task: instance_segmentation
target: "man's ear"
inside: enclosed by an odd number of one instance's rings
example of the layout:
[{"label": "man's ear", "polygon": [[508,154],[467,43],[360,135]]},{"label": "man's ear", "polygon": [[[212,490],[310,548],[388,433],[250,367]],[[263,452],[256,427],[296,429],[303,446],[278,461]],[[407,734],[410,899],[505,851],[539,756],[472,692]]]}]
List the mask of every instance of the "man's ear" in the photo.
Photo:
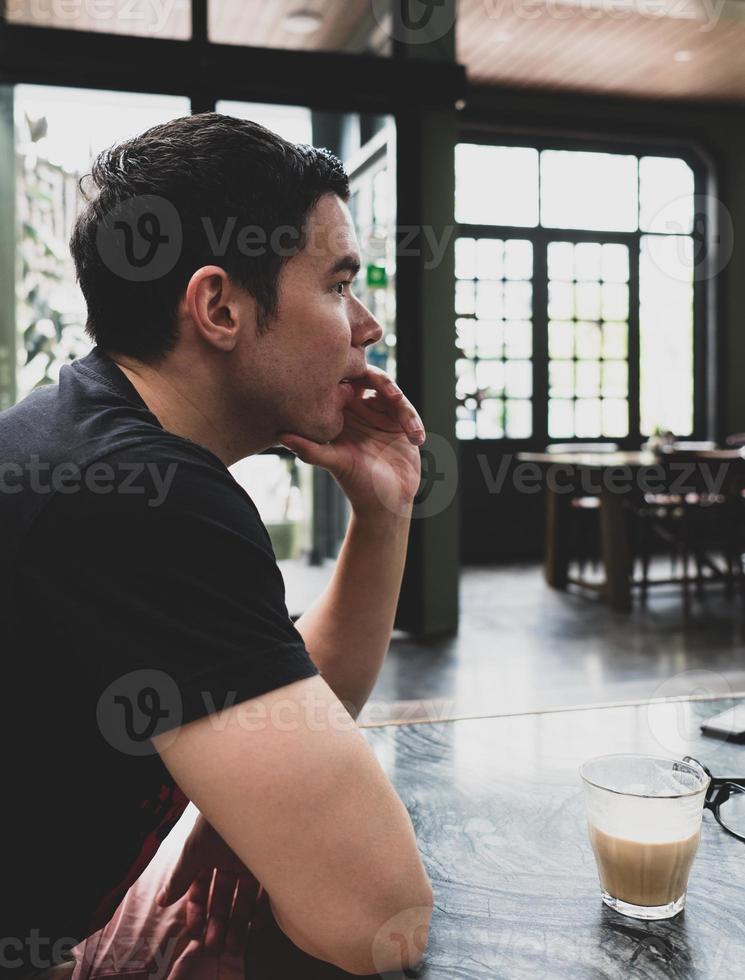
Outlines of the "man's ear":
[{"label": "man's ear", "polygon": [[255,301],[245,290],[237,286],[226,271],[218,266],[203,266],[193,274],[187,286],[182,302],[183,313],[205,341],[219,350],[227,351],[234,350],[240,330],[247,317],[255,316]]}]

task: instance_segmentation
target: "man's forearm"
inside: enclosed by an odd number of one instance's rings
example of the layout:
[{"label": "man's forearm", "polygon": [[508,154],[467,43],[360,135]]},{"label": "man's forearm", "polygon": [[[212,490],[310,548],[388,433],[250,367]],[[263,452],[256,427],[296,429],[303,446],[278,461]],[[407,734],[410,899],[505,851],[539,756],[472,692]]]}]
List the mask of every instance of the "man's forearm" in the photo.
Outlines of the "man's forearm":
[{"label": "man's forearm", "polygon": [[355,718],[359,714],[373,688],[388,649],[401,585],[411,519],[386,512],[381,516],[360,518],[352,516],[332,580],[316,602],[296,623],[311,657],[321,671],[325,680]]}]

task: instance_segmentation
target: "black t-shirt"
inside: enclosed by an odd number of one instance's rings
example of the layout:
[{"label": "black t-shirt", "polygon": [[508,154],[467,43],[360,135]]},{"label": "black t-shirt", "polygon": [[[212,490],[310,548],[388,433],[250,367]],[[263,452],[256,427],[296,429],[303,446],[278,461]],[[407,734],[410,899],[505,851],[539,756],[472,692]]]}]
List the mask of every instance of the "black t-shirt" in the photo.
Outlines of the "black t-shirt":
[{"label": "black t-shirt", "polygon": [[0,526],[4,548],[0,585],[3,662],[2,706],[3,804],[0,936],[15,940],[2,951],[6,961],[28,957],[29,941],[80,940],[107,922],[126,890],[143,870],[188,803],[154,750],[149,737],[318,672],[286,610],[284,586],[266,530],[253,502],[215,455],[192,441],[165,431],[121,370],[97,347],[89,354],[61,370],[59,384],[43,387],[0,415]]}]

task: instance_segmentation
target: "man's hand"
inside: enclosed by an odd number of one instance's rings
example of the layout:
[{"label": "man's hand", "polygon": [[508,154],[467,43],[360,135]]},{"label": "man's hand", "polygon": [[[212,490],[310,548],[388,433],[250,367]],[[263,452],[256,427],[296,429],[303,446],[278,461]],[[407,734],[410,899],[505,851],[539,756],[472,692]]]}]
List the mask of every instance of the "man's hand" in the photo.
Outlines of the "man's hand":
[{"label": "man's hand", "polygon": [[404,515],[416,495],[421,477],[419,447],[425,440],[426,436],[421,418],[401,390],[383,370],[368,365],[367,375],[351,382],[356,395],[344,410],[346,424],[340,435],[331,443],[319,444],[292,433],[280,434],[280,442],[293,452],[304,462],[322,467],[331,472],[358,516],[376,515],[385,509],[396,515]]},{"label": "man's hand", "polygon": [[158,895],[158,905],[169,906],[187,894],[186,922],[187,936],[200,941],[207,951],[218,954],[226,948],[238,952],[244,947],[261,886],[205,819],[200,814],[184,846],[169,880]]}]

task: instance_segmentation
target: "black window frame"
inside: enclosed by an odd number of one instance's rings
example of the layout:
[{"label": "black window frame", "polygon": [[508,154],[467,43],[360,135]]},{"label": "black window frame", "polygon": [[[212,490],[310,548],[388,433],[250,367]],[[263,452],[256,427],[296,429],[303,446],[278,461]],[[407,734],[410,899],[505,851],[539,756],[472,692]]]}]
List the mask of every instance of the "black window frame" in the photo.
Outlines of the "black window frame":
[{"label": "black window frame", "polygon": [[[642,238],[652,233],[639,230],[627,232],[556,228],[474,224],[456,221],[455,237],[531,239],[534,246],[533,299],[533,432],[527,438],[470,439],[460,440],[461,445],[504,444],[516,449],[524,447],[543,448],[552,441],[548,434],[548,275],[546,265],[547,246],[550,241],[597,241],[627,243],[630,253],[630,295],[628,351],[629,431],[627,437],[598,437],[589,441],[617,443],[623,449],[636,449],[646,438],[640,431],[639,373],[639,257]],[[563,150],[677,158],[687,163],[694,175],[694,199],[705,204],[704,210],[695,214],[704,224],[699,228],[694,222],[693,239],[711,243],[716,216],[712,207],[717,174],[713,161],[705,149],[693,141],[660,139],[622,134],[599,135],[555,133],[551,131],[500,127],[488,124],[459,126],[456,142],[488,146],[525,147],[537,150]],[[693,429],[689,438],[696,440],[713,439],[717,430],[716,380],[714,376],[718,331],[716,292],[708,275],[693,277]],[[569,444],[587,442],[587,437],[573,436],[554,440]]]}]

